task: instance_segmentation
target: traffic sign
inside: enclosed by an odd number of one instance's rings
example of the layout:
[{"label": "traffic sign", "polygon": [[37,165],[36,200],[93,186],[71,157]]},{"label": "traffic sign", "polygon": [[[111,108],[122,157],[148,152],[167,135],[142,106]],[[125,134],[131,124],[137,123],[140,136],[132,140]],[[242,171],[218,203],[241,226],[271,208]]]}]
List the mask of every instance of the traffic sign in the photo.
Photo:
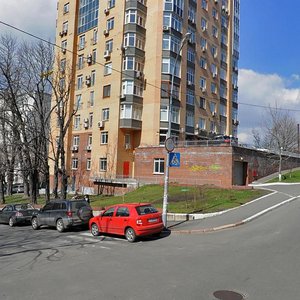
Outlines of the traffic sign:
[{"label": "traffic sign", "polygon": [[170,154],[169,152],[170,157],[168,158],[170,158],[169,163],[170,161],[169,166],[172,167],[180,167],[180,153],[171,152]]}]

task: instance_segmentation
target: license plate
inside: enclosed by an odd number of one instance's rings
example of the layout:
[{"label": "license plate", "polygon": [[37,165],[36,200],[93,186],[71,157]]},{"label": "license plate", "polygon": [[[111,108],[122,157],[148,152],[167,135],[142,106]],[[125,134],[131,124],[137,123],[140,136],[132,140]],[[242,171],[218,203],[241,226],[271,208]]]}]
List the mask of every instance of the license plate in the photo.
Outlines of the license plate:
[{"label": "license plate", "polygon": [[151,223],[157,222],[159,220],[156,218],[151,218],[153,219],[148,219],[148,222]]}]

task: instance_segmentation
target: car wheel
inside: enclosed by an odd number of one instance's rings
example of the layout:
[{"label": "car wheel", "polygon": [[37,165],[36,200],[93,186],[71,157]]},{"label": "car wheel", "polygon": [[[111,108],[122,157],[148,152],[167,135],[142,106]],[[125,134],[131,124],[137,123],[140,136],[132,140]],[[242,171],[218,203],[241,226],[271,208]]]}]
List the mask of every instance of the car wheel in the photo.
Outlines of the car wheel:
[{"label": "car wheel", "polygon": [[97,225],[98,224],[93,223],[91,227],[91,232],[93,236],[98,236],[100,234],[99,229]]},{"label": "car wheel", "polygon": [[11,218],[10,216],[9,221],[9,223],[8,223],[10,227],[13,227],[15,225],[15,221],[12,216]]},{"label": "car wheel", "polygon": [[128,241],[132,243],[133,242],[135,242],[136,238],[136,234],[133,228],[130,227],[126,229],[125,236],[127,240]]},{"label": "car wheel", "polygon": [[39,229],[39,227],[38,222],[36,217],[34,218],[33,218],[31,222],[33,230],[34,229],[35,230]]},{"label": "car wheel", "polygon": [[63,232],[65,229],[65,227],[62,219],[58,219],[56,223],[56,228],[58,232]]}]

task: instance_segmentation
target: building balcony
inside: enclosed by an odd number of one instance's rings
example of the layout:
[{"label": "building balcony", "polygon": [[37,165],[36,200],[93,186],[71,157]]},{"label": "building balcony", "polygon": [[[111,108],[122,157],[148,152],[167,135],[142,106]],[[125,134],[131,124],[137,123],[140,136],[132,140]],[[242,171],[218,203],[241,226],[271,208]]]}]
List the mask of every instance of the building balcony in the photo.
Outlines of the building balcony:
[{"label": "building balcony", "polygon": [[141,130],[142,128],[142,122],[141,120],[129,119],[120,119],[120,128],[124,129]]}]

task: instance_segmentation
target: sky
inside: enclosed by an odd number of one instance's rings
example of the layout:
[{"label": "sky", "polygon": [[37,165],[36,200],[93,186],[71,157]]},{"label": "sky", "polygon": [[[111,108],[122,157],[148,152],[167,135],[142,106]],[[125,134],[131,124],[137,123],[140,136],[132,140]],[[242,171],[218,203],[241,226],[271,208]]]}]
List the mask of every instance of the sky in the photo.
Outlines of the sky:
[{"label": "sky", "polygon": [[[240,143],[252,144],[252,129],[262,130],[262,122],[268,113],[268,109],[260,106],[282,108],[290,110],[289,112],[300,124],[300,40],[299,36],[300,26],[299,18],[300,4],[299,0],[282,1],[278,0],[241,0],[240,27],[240,50],[239,73],[239,125],[238,136]],[[56,0],[0,0],[0,21],[6,22],[48,40],[54,40],[55,32],[56,6]],[[0,34],[6,33],[7,28],[0,23]],[[291,110],[299,110],[298,112]]]}]

